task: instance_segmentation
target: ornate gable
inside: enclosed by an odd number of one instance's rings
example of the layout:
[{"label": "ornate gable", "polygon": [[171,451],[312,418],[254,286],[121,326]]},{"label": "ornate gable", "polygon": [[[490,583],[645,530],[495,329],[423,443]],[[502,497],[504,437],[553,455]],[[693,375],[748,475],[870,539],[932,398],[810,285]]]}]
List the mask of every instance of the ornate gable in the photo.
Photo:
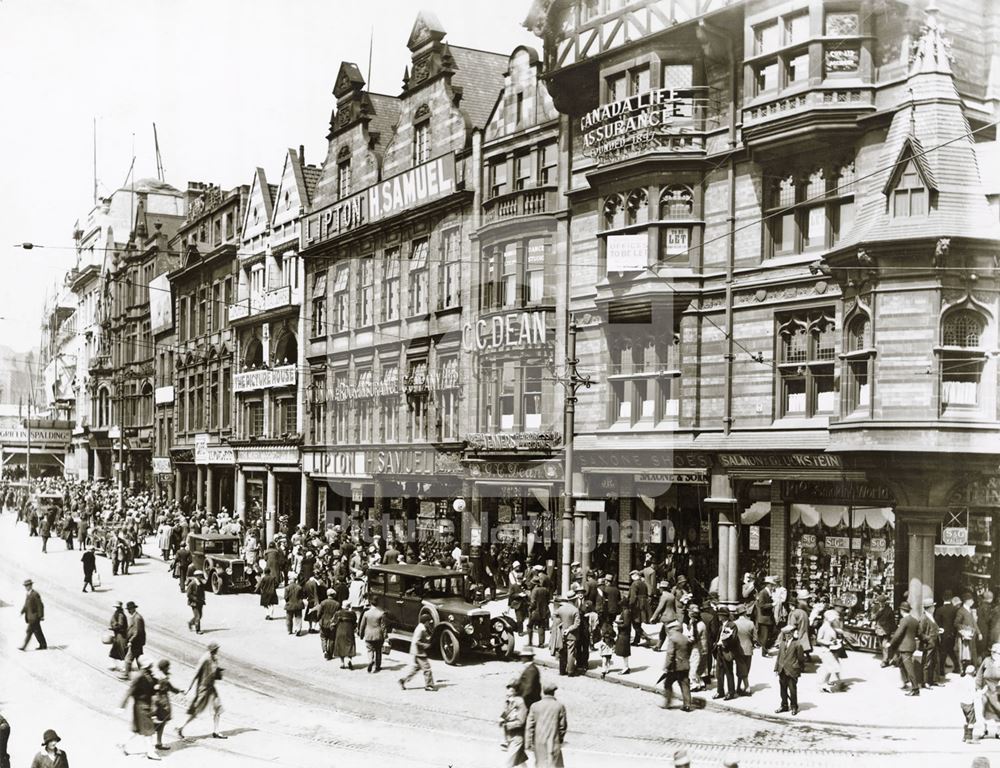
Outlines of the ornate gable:
[{"label": "ornate gable", "polygon": [[272,217],[273,207],[270,188],[267,183],[264,169],[257,167],[246,206],[242,231],[242,241],[248,241],[267,232]]},{"label": "ornate gable", "polygon": [[336,80],[333,92],[337,99],[339,100],[355,92],[361,91],[366,83],[357,65],[351,62],[343,61],[340,66]]},{"label": "ornate gable", "polygon": [[429,44],[438,42],[445,37],[446,32],[436,15],[431,12],[424,10],[419,12],[412,29],[406,46],[413,52]]}]

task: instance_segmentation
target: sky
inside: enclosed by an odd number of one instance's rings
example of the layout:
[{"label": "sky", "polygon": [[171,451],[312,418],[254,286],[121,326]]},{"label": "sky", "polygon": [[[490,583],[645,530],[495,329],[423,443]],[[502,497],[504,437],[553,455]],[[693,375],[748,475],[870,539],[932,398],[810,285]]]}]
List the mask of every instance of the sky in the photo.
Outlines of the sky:
[{"label": "sky", "polygon": [[[0,342],[22,352],[39,344],[43,304],[74,262],[72,231],[93,206],[93,120],[97,121],[97,175],[99,195],[107,195],[124,184],[135,149],[135,178],[157,176],[152,125],[155,121],[166,181],[181,190],[192,180],[216,183],[225,188],[251,183],[255,167],[263,167],[272,183],[278,182],[286,148],[304,145],[307,162],[321,164],[325,156],[334,81],[341,61],[356,62],[374,91],[398,96],[410,55],[405,43],[421,8],[436,14],[452,44],[508,53],[521,44],[541,46],[521,25],[531,0],[502,3],[485,0],[197,0],[0,0],[0,275]],[[46,247],[27,250],[13,246],[26,241]],[[370,79],[367,75],[370,39],[374,41]]]}]

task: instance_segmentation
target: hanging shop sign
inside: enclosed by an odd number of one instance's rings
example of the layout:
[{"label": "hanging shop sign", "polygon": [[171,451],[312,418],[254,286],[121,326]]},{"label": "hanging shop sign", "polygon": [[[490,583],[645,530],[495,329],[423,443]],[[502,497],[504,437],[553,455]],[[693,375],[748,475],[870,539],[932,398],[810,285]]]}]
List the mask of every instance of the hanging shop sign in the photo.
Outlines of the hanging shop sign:
[{"label": "hanging shop sign", "polygon": [[532,432],[528,433],[470,433],[466,435],[466,445],[468,450],[476,452],[491,452],[549,450],[559,446],[561,442],[561,434],[554,432]]},{"label": "hanging shop sign", "polygon": [[659,88],[598,107],[582,116],[580,123],[584,155],[593,158],[600,164],[623,160],[650,151],[678,146],[668,138],[695,131],[694,115],[695,89],[679,89]]},{"label": "hanging shop sign", "polygon": [[284,386],[295,386],[297,377],[297,368],[295,364],[273,368],[233,373],[233,391],[242,392]]},{"label": "hanging shop sign", "polygon": [[969,530],[965,527],[946,527],[942,529],[942,543],[946,545],[965,545],[969,543]]},{"label": "hanging shop sign", "polygon": [[153,473],[159,475],[171,474],[172,470],[171,465],[171,461],[169,457],[152,457],[152,465]]},{"label": "hanging shop sign", "polygon": [[466,323],[463,328],[463,346],[467,351],[500,352],[523,349],[545,345],[547,341],[547,311],[525,311],[500,314],[480,318],[474,322]]},{"label": "hanging shop sign", "polygon": [[761,531],[760,526],[754,525],[750,525],[748,528],[748,534],[749,538],[748,542],[750,551],[759,551],[761,542]]},{"label": "hanging shop sign", "polygon": [[375,221],[393,216],[404,211],[430,202],[453,193],[456,189],[456,165],[454,155],[450,154],[429,161],[369,188],[366,193],[370,220]]},{"label": "hanging shop sign", "polygon": [[174,387],[170,385],[168,386],[157,387],[154,391],[154,404],[157,405],[174,403]]},{"label": "hanging shop sign", "polygon": [[648,266],[648,252],[649,236],[645,233],[640,234],[609,235],[606,240],[606,258],[608,274],[642,271]]}]

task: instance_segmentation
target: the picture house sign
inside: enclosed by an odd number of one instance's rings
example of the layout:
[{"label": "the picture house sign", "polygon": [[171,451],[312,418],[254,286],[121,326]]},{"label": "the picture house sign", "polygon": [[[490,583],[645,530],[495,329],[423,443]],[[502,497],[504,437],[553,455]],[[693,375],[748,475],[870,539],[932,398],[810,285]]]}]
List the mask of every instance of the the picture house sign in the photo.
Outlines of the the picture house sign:
[{"label": "the picture house sign", "polygon": [[308,217],[303,233],[307,247],[348,233],[365,225],[385,219],[415,207],[431,202],[456,191],[456,163],[453,155],[446,155],[429,161],[374,185],[359,193],[324,208]]},{"label": "the picture house sign", "polygon": [[583,116],[580,123],[585,155],[593,158],[600,164],[626,159],[647,151],[678,146],[672,141],[663,138],[692,132],[694,128],[693,115],[697,89],[662,89],[653,90],[595,108]]}]

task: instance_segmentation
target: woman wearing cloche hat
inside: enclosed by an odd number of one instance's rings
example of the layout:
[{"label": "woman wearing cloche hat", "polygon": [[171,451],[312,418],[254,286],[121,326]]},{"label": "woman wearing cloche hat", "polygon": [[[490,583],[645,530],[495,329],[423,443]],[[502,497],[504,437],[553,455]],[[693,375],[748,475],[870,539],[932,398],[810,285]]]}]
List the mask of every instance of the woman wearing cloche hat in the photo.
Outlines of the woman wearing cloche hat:
[{"label": "woman wearing cloche hat", "polygon": [[32,768],[68,768],[69,764],[66,752],[58,747],[58,744],[61,740],[56,731],[49,729],[44,732],[41,745],[42,749],[35,757],[32,763]]}]

